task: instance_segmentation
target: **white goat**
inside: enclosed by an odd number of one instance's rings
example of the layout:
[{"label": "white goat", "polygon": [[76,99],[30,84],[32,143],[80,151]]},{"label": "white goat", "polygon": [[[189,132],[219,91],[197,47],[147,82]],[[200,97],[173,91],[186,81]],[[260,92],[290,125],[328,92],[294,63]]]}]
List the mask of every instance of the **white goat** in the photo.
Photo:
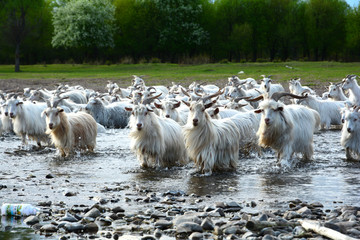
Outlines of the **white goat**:
[{"label": "white goat", "polygon": [[176,101],[168,99],[167,100],[163,100],[160,104],[155,102],[154,103],[155,107],[159,109],[161,109],[160,114],[160,116],[167,118],[170,118],[177,122],[181,125],[185,125],[185,124],[187,120],[188,112],[189,112],[188,107],[180,107],[183,106],[180,101]]},{"label": "white goat", "polygon": [[343,125],[341,137],[341,145],[345,148],[346,154],[346,158],[349,160],[358,160],[358,159],[360,155],[360,115],[359,108],[356,108],[352,111],[345,111],[344,123]]},{"label": "white goat", "polygon": [[131,139],[130,148],[136,154],[139,161],[140,161],[141,167],[145,168],[150,167],[152,168],[157,167],[167,167],[186,164],[188,160],[180,125],[170,118],[162,118],[153,113],[153,110],[142,104],[134,106],[133,108],[126,108],[127,111],[131,111],[132,113],[129,124],[131,131],[129,135]]},{"label": "white goat", "polygon": [[277,100],[281,97],[287,95],[295,97],[295,95],[291,95],[287,93],[280,93],[278,94],[274,93],[271,99],[267,99],[260,103],[259,109],[255,110],[255,113],[262,113],[259,130],[258,130],[257,134],[259,138],[259,145],[263,147],[272,147],[277,153],[278,161],[282,160],[287,161],[291,159],[294,153],[301,153],[305,159],[311,159],[313,152],[313,132],[318,129],[320,122],[320,115],[315,111],[306,107],[297,105],[285,105]]},{"label": "white goat", "polygon": [[[248,90],[243,89],[241,85],[236,85],[238,86],[231,86],[229,90],[228,96],[232,98],[232,99],[248,97],[251,98],[255,98],[261,95],[262,93],[261,91],[255,88],[256,89],[252,89]],[[258,103],[256,102],[251,102],[250,105],[256,108],[258,105]]]},{"label": "white goat", "polygon": [[316,96],[305,94],[305,98],[298,100],[298,104],[304,105],[318,112],[320,116],[321,122],[321,128],[324,129],[328,129],[333,125],[338,125],[336,126],[342,125],[341,118],[341,109],[345,107],[345,105],[343,101],[322,100],[317,98]]},{"label": "white goat", "polygon": [[236,163],[239,153],[239,141],[241,136],[236,124],[228,118],[219,120],[213,119],[204,110],[212,105],[212,103],[205,105],[200,101],[190,103],[190,111],[187,123],[183,128],[183,132],[187,151],[190,158],[194,161],[197,168],[201,173],[211,174],[213,171],[234,170],[236,167]]},{"label": "white goat", "polygon": [[128,125],[129,119],[129,113],[124,108],[131,105],[129,103],[117,102],[106,105],[101,99],[97,98],[91,98],[85,108],[86,111],[92,115],[97,122],[105,127],[110,128],[124,128]]},{"label": "white goat", "polygon": [[280,84],[272,84],[272,79],[270,77],[272,76],[268,76],[262,75],[263,79],[261,81],[260,90],[263,92],[268,94],[268,96],[272,96],[274,92],[284,92],[284,89],[282,85]]},{"label": "white goat", "polygon": [[47,132],[51,137],[52,142],[59,151],[61,157],[66,157],[73,153],[76,149],[93,152],[96,145],[97,128],[98,127],[96,122],[92,116],[84,112],[80,111],[76,113],[65,113],[62,108],[57,107],[59,101],[54,102],[52,107],[49,101],[47,101],[48,108],[42,112],[42,116],[46,115]]},{"label": "white goat", "polygon": [[27,101],[23,102],[15,96],[7,100],[7,104],[9,109],[9,115],[13,122],[13,128],[14,132],[22,138],[22,144],[26,144],[26,136],[36,141],[40,147],[42,142],[48,143],[49,138],[45,132],[46,130],[46,123],[45,118],[40,116],[42,112],[46,107],[46,103],[39,103],[39,102],[35,104]]},{"label": "white goat", "polygon": [[336,84],[330,83],[328,94],[327,96],[332,100],[337,101],[345,101],[349,100],[345,95],[341,86],[341,83]]},{"label": "white goat", "polygon": [[300,83],[301,79],[299,78],[294,78],[296,79],[291,79],[289,82],[289,89],[290,93],[297,95],[301,95],[302,93],[307,92],[313,95],[317,94],[311,89],[312,88],[306,86],[302,86],[301,81]]},{"label": "white goat", "polygon": [[348,90],[349,92],[349,99],[354,105],[359,106],[360,106],[360,88],[358,84],[356,79],[357,75],[348,75],[342,80],[343,84],[342,86],[343,90]]}]

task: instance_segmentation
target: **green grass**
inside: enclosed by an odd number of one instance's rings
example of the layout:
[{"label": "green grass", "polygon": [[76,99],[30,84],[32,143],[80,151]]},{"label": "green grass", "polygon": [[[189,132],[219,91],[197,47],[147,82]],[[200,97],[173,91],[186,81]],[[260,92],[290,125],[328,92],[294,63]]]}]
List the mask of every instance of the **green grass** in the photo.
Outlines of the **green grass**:
[{"label": "green grass", "polygon": [[[241,78],[252,77],[259,80],[261,74],[272,75],[272,79],[278,82],[288,82],[291,78],[300,77],[303,83],[310,85],[321,85],[331,81],[338,82],[348,74],[356,74],[360,75],[360,63],[318,62],[287,62],[273,63],[269,63],[239,63],[217,64],[189,65],[167,64],[129,64],[109,65],[61,64],[37,65],[22,65],[20,73],[14,73],[14,65],[0,65],[0,81],[4,79],[26,79],[47,81],[47,79],[56,80],[60,82],[68,82],[74,79],[81,80],[92,80],[96,79],[100,82],[108,80],[113,80],[121,84],[129,85],[133,75],[142,75],[148,85],[157,84],[163,84],[168,85],[173,81],[179,83],[187,84],[193,81],[222,84],[226,82],[228,77],[233,75],[237,75]],[[238,74],[239,71],[244,71],[244,74]],[[291,68],[284,67],[289,65]]]}]

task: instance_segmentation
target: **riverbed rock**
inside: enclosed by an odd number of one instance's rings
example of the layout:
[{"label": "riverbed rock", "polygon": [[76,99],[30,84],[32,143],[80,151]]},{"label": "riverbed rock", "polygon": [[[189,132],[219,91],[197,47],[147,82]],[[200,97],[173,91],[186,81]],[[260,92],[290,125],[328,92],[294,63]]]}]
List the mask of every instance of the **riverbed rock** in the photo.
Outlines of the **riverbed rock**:
[{"label": "riverbed rock", "polygon": [[48,233],[52,233],[57,232],[57,226],[56,226],[52,224],[45,224],[47,225],[43,225],[40,229],[41,232]]},{"label": "riverbed rock", "polygon": [[24,223],[31,226],[40,222],[40,220],[38,216],[31,216],[27,217],[24,221]]},{"label": "riverbed rock", "polygon": [[198,224],[193,222],[183,222],[176,226],[176,232],[181,234],[184,233],[190,233],[188,234],[195,232],[203,232],[203,231],[202,227]]},{"label": "riverbed rock", "polygon": [[173,223],[169,221],[165,220],[159,220],[155,222],[155,227],[161,230],[164,230],[172,227],[173,225]]},{"label": "riverbed rock", "polygon": [[85,217],[87,217],[94,218],[94,219],[100,216],[101,216],[101,212],[96,208],[93,208],[87,212],[84,216]]}]

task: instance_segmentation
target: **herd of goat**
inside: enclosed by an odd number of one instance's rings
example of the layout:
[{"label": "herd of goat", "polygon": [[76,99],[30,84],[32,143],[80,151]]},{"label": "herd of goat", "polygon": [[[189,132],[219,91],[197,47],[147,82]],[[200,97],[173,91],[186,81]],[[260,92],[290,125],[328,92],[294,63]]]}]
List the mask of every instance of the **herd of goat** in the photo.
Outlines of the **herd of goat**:
[{"label": "herd of goat", "polygon": [[[217,171],[235,170],[239,154],[253,152],[261,156],[263,148],[271,148],[276,152],[279,163],[285,163],[299,153],[304,159],[311,159],[313,154],[313,136],[316,131],[333,127],[342,128],[340,141],[346,152],[347,159],[357,159],[360,154],[360,90],[355,75],[347,75],[341,83],[330,84],[329,91],[319,96],[311,88],[301,85],[300,79],[292,79],[289,83],[289,92],[285,92],[283,85],[272,83],[271,76],[263,76],[260,84],[252,78],[241,79],[236,76],[229,77],[227,85],[221,89],[217,85],[192,83],[188,88],[174,83],[171,87],[159,86],[146,86],[142,77],[134,76],[131,86],[124,88],[119,87],[116,83],[110,82],[106,85],[107,92],[101,93],[78,86],[61,85],[54,90],[25,88],[23,92],[0,92],[1,119],[0,124],[0,132],[13,132],[21,137],[24,146],[30,138],[39,144],[55,145],[62,157],[70,156],[75,150],[94,151],[97,134],[105,132],[105,128],[130,128],[131,149],[136,155],[142,167],[168,167],[187,164],[189,160],[193,161],[198,171],[207,174]],[[283,102],[285,96],[292,98]]]}]

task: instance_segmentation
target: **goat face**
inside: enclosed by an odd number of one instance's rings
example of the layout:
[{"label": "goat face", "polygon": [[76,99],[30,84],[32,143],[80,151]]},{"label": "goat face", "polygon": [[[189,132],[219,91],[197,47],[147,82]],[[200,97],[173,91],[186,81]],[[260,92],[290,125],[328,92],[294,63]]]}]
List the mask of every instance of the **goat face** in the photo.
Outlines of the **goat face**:
[{"label": "goat face", "polygon": [[262,82],[262,86],[265,91],[265,92],[269,92],[270,90],[272,80],[269,78],[265,78],[261,80]]},{"label": "goat face", "polygon": [[328,96],[330,98],[334,98],[332,97],[338,96],[340,90],[338,86],[336,85],[331,84],[329,87]]},{"label": "goat face", "polygon": [[228,92],[228,96],[232,98],[241,97],[243,95],[240,91],[240,89],[241,87],[232,86],[232,88],[231,86]]},{"label": "goat face", "polygon": [[270,126],[275,123],[279,121],[280,121],[280,115],[284,108],[283,104],[272,101],[270,101],[269,104],[261,104],[258,110],[257,108],[254,112],[259,114],[260,113],[262,114],[262,118],[261,120],[266,126]]},{"label": "goat face", "polygon": [[46,116],[46,124],[50,130],[54,130],[55,129],[60,125],[61,121],[59,115],[59,113],[63,112],[64,110],[60,108],[47,108],[42,112],[41,117]]},{"label": "goat face", "polygon": [[165,101],[162,105],[162,116],[168,118],[170,118],[177,121],[178,113],[175,109],[179,107],[181,103],[182,102],[176,102],[178,103],[167,101]]},{"label": "goat face", "polygon": [[18,110],[18,108],[21,108],[23,103],[23,102],[15,98],[11,98],[13,99],[8,100],[7,104],[8,106],[8,113],[11,119],[12,118],[16,118]]},{"label": "goat face", "polygon": [[40,101],[41,99],[41,94],[39,90],[34,90],[36,91],[33,91],[29,98],[30,101]]},{"label": "goat face", "polygon": [[136,88],[137,87],[141,87],[145,86],[145,83],[143,79],[135,75],[133,75],[134,79],[132,81],[133,85],[132,86]]},{"label": "goat face", "polygon": [[344,116],[345,122],[343,128],[345,128],[346,129],[348,133],[354,133],[354,132],[359,130],[360,124],[360,113],[358,112],[353,112],[347,111],[345,114],[345,118]]},{"label": "goat face", "polygon": [[347,90],[353,88],[354,84],[354,81],[357,79],[354,77],[348,77],[344,78],[342,82],[343,82],[342,86],[343,90]]},{"label": "goat face", "polygon": [[153,112],[153,110],[142,104],[138,105],[137,105],[132,108],[125,107],[126,110],[132,112],[132,114],[131,118],[133,118],[131,121],[134,125],[130,127],[136,127],[138,131],[140,131],[145,127],[147,127],[146,124],[148,117],[149,119],[149,114]]},{"label": "goat face", "polygon": [[205,112],[206,108],[208,108],[212,105],[212,101],[210,104],[205,105],[200,101],[196,101],[198,102],[192,102],[190,105],[190,111],[188,117],[188,124],[191,124],[196,127],[197,126],[200,124],[201,125],[205,123],[205,121],[210,119],[210,116]]}]

